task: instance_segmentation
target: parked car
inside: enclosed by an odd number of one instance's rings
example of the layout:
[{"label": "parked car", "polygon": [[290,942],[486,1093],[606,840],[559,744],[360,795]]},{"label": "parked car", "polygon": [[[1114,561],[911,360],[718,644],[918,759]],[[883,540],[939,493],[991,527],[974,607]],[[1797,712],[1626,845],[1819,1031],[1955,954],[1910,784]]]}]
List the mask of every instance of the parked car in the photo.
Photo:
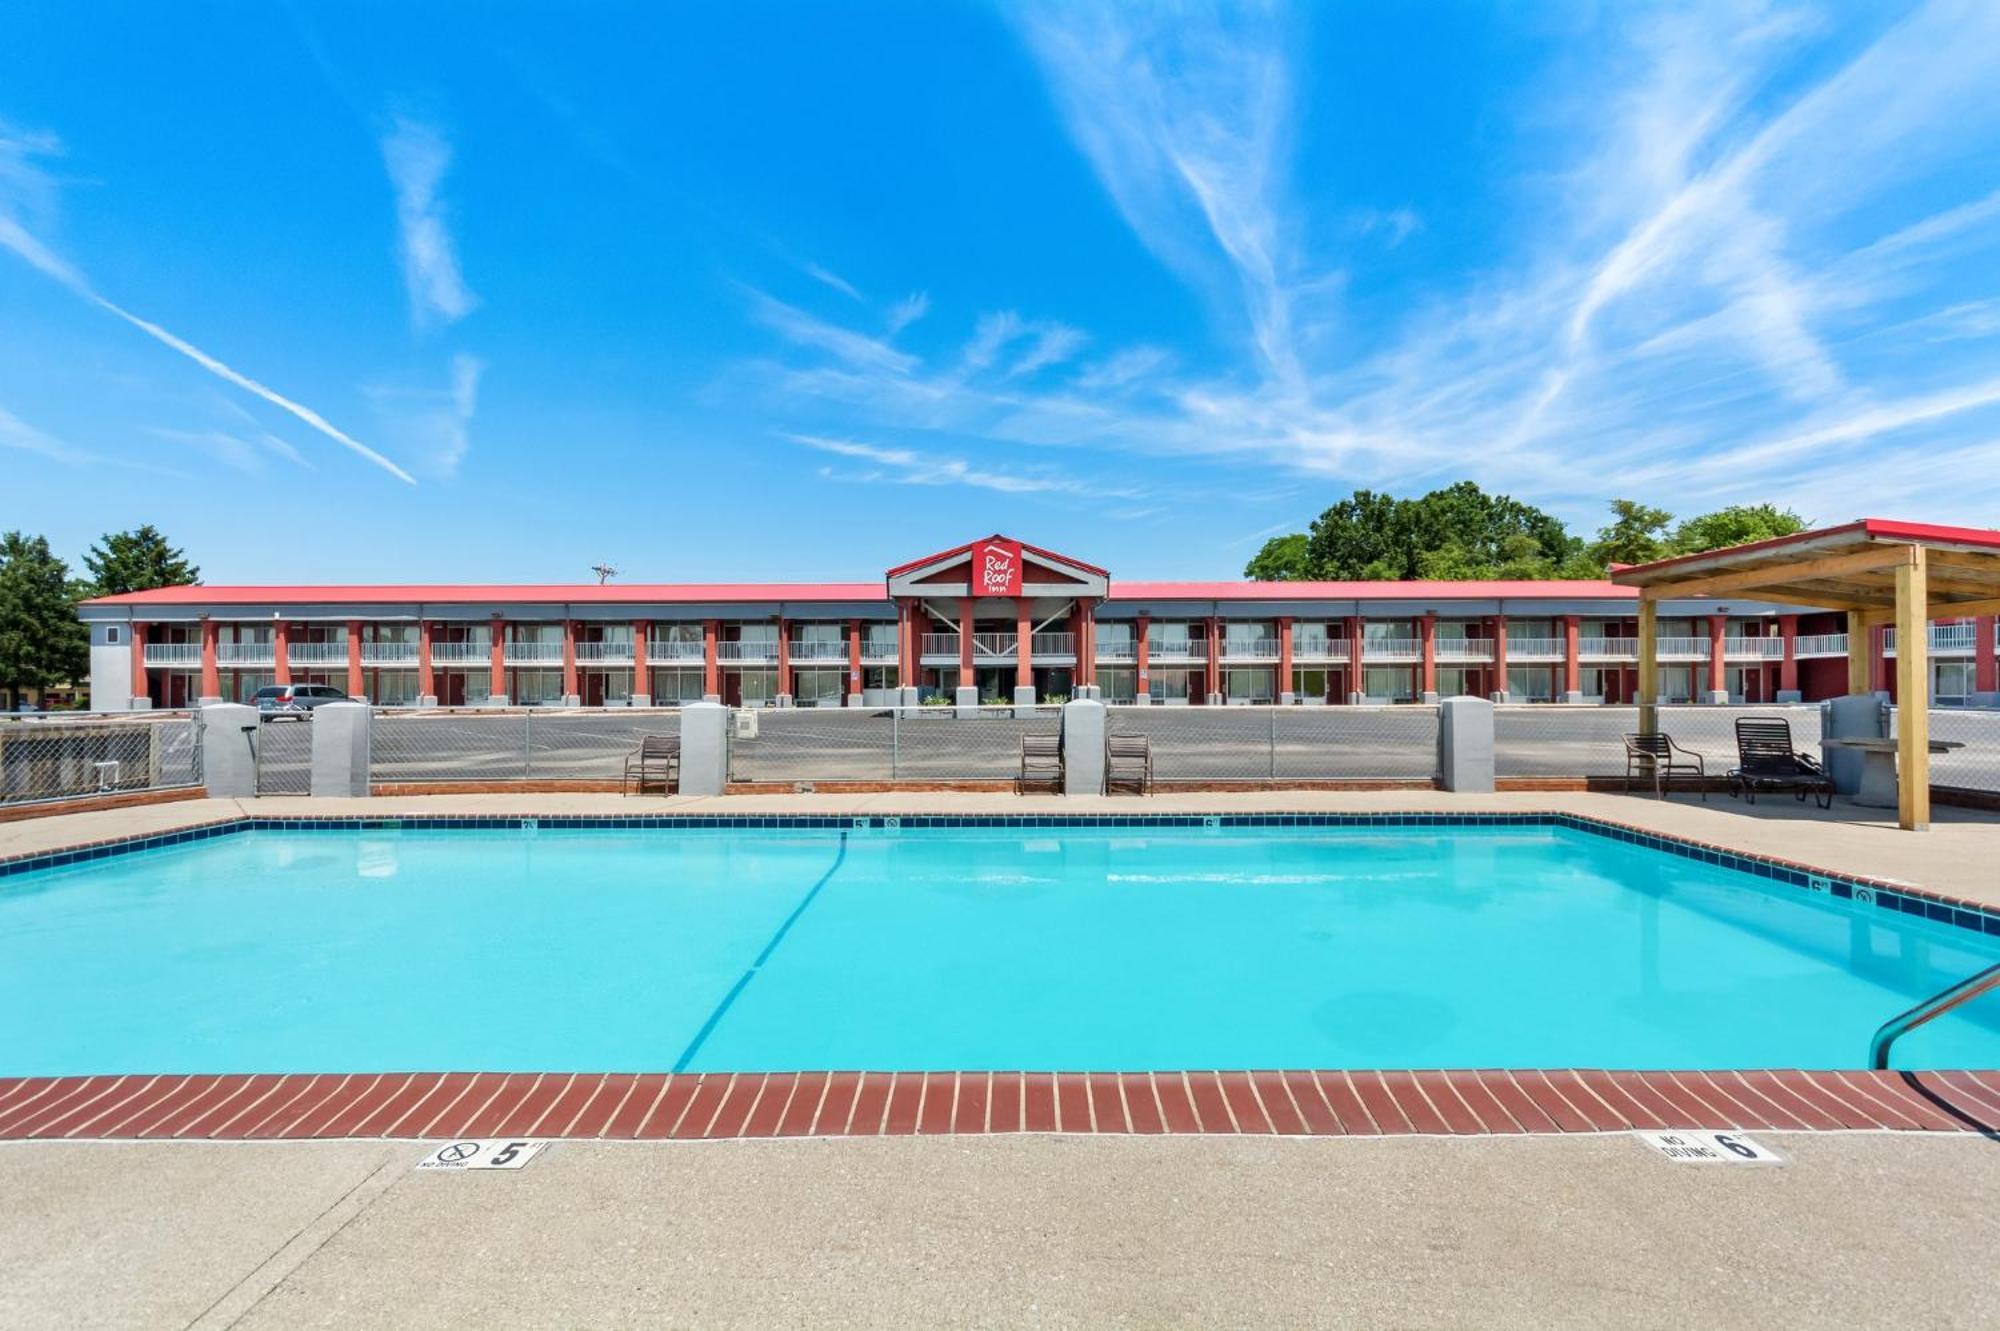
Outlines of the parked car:
[{"label": "parked car", "polygon": [[326,685],[296,684],[267,686],[258,690],[252,701],[261,713],[275,718],[288,716],[303,718],[314,708],[328,703],[350,701],[350,697],[340,690]]}]

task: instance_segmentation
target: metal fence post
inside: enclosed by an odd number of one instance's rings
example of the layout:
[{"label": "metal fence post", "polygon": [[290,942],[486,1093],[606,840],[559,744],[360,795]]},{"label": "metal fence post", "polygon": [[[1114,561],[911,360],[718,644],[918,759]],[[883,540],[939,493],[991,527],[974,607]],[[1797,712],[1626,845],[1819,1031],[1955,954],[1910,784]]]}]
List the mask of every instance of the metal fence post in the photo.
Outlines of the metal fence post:
[{"label": "metal fence post", "polygon": [[1277,773],[1277,748],[1278,744],[1277,727],[1278,708],[1273,706],[1268,713],[1269,727],[1268,756],[1268,778],[1275,780]]},{"label": "metal fence post", "polygon": [[532,776],[533,759],[532,740],[532,712],[523,711],[523,778],[526,779]]},{"label": "metal fence post", "polygon": [[890,777],[893,781],[900,776],[900,719],[902,711],[901,706],[891,707],[891,767]]}]

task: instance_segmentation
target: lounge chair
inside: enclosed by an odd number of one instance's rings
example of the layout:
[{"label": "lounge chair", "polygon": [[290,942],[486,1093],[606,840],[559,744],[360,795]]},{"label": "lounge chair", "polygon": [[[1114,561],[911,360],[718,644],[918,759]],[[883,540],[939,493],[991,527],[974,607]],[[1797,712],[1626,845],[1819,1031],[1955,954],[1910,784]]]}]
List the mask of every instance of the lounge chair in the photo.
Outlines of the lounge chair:
[{"label": "lounge chair", "polygon": [[1016,782],[1016,793],[1025,793],[1032,786],[1061,791],[1064,781],[1064,768],[1060,736],[1053,734],[1031,734],[1021,736],[1020,767]]},{"label": "lounge chair", "polygon": [[1153,783],[1153,768],[1149,739],[1143,736],[1109,735],[1106,741],[1105,787],[1108,794],[1127,787],[1135,794],[1150,794]]},{"label": "lounge chair", "polygon": [[621,784],[621,794],[637,793],[644,794],[649,784],[657,785],[663,795],[677,792],[681,743],[679,736],[644,736],[636,750],[626,757]]},{"label": "lounge chair", "polygon": [[1834,788],[1829,775],[1814,757],[1794,751],[1789,721],[1779,718],[1740,718],[1735,723],[1740,765],[1728,773],[1731,796],[1741,795],[1753,804],[1759,791],[1791,791],[1801,803],[1812,794],[1822,809],[1831,809]]},{"label": "lounge chair", "polygon": [[1693,780],[1704,803],[1706,799],[1706,777],[1704,761],[1701,755],[1678,745],[1662,732],[1625,734],[1624,742],[1627,759],[1625,793],[1631,793],[1634,775],[1650,776],[1658,798],[1664,798],[1667,788],[1676,777]]}]

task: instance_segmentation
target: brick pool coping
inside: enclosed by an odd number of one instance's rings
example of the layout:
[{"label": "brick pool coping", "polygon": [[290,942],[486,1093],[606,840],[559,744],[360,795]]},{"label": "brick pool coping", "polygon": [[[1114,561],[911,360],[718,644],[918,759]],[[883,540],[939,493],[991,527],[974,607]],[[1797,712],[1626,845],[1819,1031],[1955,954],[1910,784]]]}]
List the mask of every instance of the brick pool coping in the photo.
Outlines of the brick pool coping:
[{"label": "brick pool coping", "polygon": [[1349,1136],[1587,1134],[1642,1130],[2000,1132],[2000,1072],[1475,1070],[1255,1071],[1144,1073],[279,1074],[0,1078],[0,1140],[164,1140],[231,1141],[512,1137],[584,1140],[694,1140],[1016,1134]]}]

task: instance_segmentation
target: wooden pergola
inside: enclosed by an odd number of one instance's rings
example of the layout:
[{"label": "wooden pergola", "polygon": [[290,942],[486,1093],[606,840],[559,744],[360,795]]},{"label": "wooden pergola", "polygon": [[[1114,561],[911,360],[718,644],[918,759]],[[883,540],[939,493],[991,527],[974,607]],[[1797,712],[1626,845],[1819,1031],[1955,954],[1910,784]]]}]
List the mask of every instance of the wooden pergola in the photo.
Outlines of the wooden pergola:
[{"label": "wooden pergola", "polygon": [[1899,822],[1904,829],[1923,830],[1929,825],[1928,626],[1929,620],[2000,613],[2000,531],[1865,519],[1844,525],[1614,570],[1610,580],[1640,592],[1638,659],[1641,730],[1658,730],[1657,603],[1663,599],[1736,595],[1847,612],[1849,694],[1870,692],[1869,628],[1892,623],[1896,634],[1896,695],[1901,705],[1898,724]]}]

